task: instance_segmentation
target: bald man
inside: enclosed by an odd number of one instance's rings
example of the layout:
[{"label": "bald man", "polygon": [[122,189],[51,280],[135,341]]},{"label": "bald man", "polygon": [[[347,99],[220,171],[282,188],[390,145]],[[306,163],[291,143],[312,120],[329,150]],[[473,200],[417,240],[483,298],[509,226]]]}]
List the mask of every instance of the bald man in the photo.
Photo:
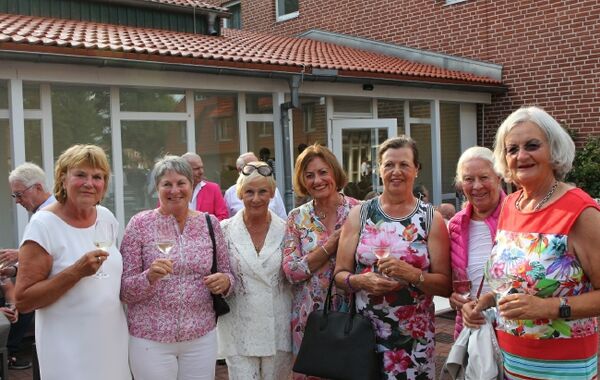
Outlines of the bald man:
[{"label": "bald man", "polygon": [[216,183],[208,181],[203,178],[204,174],[204,166],[201,157],[195,153],[189,152],[181,156],[190,164],[193,172],[193,195],[189,207],[191,209],[204,212],[215,215],[219,221],[228,218],[227,206],[221,193],[220,186]]}]

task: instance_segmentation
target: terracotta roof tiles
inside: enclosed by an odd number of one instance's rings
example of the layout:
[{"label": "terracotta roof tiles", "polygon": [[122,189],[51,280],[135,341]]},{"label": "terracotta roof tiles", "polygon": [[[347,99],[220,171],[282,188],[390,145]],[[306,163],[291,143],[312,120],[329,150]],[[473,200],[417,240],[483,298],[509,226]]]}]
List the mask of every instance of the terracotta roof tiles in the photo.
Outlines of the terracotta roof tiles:
[{"label": "terracotta roof tiles", "polygon": [[268,71],[303,72],[309,76],[313,69],[337,70],[337,76],[365,78],[379,78],[401,81],[420,81],[473,85],[502,86],[501,81],[464,72],[448,70],[431,65],[422,64],[398,58],[319,41],[239,30],[224,29],[223,36],[210,36],[179,32],[70,20],[26,16],[0,13],[0,50],[20,50],[33,52],[129,59],[219,67],[229,67]]},{"label": "terracotta roof tiles", "polygon": [[201,8],[209,10],[215,10],[221,12],[228,12],[228,9],[201,1],[193,0],[142,0],[144,1],[154,3],[158,3],[178,6],[194,8]]}]

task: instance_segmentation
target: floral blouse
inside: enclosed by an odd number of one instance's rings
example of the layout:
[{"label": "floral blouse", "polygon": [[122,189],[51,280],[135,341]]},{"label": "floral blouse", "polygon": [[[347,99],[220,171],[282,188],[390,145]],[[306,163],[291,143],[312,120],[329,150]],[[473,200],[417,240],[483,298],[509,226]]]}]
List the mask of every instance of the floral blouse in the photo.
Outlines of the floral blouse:
[{"label": "floral blouse", "polygon": [[[283,244],[283,270],[287,278],[293,285],[292,292],[293,296],[292,307],[292,332],[293,354],[297,355],[303,335],[305,324],[309,314],[315,310],[322,309],[329,283],[332,277],[335,266],[335,254],[331,255],[328,262],[314,273],[310,272],[306,259],[307,254],[318,246],[325,244],[330,235],[314,211],[314,201],[310,201],[291,211],[288,216],[286,234]],[[360,203],[354,198],[343,196],[343,201],[338,208],[335,229],[339,229],[344,223],[351,208]]]},{"label": "floral blouse", "polygon": [[[174,266],[174,273],[167,279],[157,280],[152,286],[147,279],[147,272],[152,262],[161,255],[156,245],[155,227],[159,218],[166,218],[155,209],[137,213],[130,221],[126,229],[120,249],[123,257],[123,270],[121,286],[121,300],[129,306],[127,316],[130,335],[137,337],[165,343],[181,342],[196,339],[213,330],[216,325],[211,294],[203,282],[204,277],[210,275],[213,257],[211,240],[204,213],[189,214],[178,243],[172,249],[170,253]],[[234,288],[234,278],[231,274],[228,254],[224,237],[217,218],[211,215],[217,250],[217,271],[228,275],[231,283],[230,290]]]}]

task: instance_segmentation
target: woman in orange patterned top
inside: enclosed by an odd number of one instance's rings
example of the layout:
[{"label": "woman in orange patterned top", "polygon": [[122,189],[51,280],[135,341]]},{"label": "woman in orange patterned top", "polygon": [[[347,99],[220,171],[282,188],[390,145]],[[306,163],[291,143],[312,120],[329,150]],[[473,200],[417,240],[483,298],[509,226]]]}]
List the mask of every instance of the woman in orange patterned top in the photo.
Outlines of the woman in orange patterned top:
[{"label": "woman in orange patterned top", "polygon": [[505,379],[594,379],[597,375],[598,334],[596,316],[600,314],[600,253],[600,235],[596,231],[600,221],[600,209],[594,200],[582,190],[562,182],[571,167],[575,150],[573,141],[560,125],[544,111],[536,107],[518,109],[506,119],[497,132],[495,147],[495,162],[505,179],[519,185],[521,189],[507,197],[500,215],[495,245],[486,267],[486,277],[494,293],[485,294],[478,302],[469,302],[462,307],[466,326],[475,327],[483,323],[481,311],[495,305],[497,298],[498,315],[497,336],[504,359]]}]

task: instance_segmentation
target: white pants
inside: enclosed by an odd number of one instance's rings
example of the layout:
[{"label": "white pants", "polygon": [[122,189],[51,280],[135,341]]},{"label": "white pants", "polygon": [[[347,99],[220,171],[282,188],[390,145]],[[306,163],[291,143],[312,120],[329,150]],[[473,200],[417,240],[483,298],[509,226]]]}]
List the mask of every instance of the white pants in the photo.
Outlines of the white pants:
[{"label": "white pants", "polygon": [[136,380],[214,380],[217,349],[216,329],[195,340],[173,343],[163,343],[130,336],[129,353],[131,370]]},{"label": "white pants", "polygon": [[292,352],[277,351],[275,356],[260,357],[244,356],[230,356],[225,359],[228,367],[229,379],[234,380],[286,380],[290,378],[292,366]]}]

